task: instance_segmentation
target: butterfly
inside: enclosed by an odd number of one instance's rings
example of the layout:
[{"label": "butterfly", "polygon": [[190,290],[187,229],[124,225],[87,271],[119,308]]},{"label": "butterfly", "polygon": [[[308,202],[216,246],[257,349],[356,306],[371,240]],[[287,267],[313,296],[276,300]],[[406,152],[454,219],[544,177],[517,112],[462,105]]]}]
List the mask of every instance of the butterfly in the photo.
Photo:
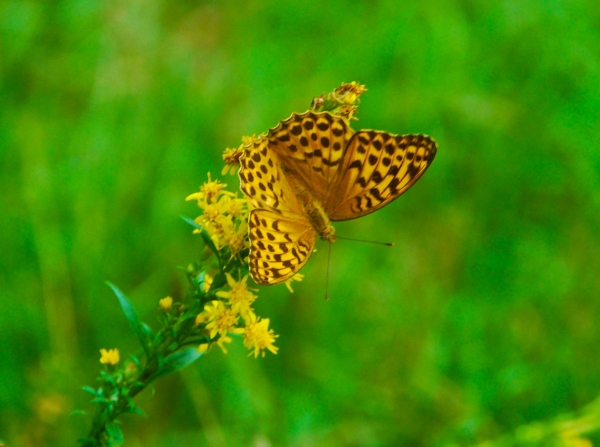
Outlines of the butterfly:
[{"label": "butterfly", "polygon": [[258,284],[273,285],[288,280],[305,265],[313,251],[318,237],[325,241],[334,242],[336,238],[332,221],[344,221],[364,216],[385,206],[409,189],[424,173],[433,161],[437,151],[437,143],[430,136],[417,134],[397,135],[379,131],[367,130],[353,131],[344,119],[326,112],[318,113],[309,111],[302,114],[294,114],[244,147],[244,154],[240,160],[239,176],[242,190],[253,207],[249,217],[249,233],[250,243],[249,266],[252,277]]}]

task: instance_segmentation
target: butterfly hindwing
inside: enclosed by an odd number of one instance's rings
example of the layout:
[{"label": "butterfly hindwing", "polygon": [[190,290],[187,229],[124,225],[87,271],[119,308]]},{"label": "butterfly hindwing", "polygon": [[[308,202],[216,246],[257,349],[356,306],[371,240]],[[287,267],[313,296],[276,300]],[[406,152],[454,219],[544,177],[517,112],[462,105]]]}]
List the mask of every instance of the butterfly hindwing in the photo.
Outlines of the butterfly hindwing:
[{"label": "butterfly hindwing", "polygon": [[308,221],[299,220],[297,216],[286,213],[280,214],[262,209],[256,209],[251,212],[249,220],[250,248],[250,272],[257,283],[268,285],[282,282],[290,278],[302,268],[314,250],[317,234]]},{"label": "butterfly hindwing", "polygon": [[294,114],[286,120],[280,122],[277,127],[270,130],[268,135],[269,143],[269,149],[275,153],[279,161],[292,179],[301,182],[300,189],[308,188],[313,196],[322,203],[326,201],[330,186],[339,169],[346,144],[352,135],[352,131],[342,118],[326,113],[314,113],[309,111],[302,114]]},{"label": "butterfly hindwing", "polygon": [[386,205],[401,195],[421,177],[433,160],[437,151],[437,143],[427,135],[395,135],[380,131],[363,130],[355,133],[348,143],[340,169],[338,178],[334,181],[332,188],[335,192],[335,196],[331,195],[325,207],[332,221],[348,220],[368,214]]}]

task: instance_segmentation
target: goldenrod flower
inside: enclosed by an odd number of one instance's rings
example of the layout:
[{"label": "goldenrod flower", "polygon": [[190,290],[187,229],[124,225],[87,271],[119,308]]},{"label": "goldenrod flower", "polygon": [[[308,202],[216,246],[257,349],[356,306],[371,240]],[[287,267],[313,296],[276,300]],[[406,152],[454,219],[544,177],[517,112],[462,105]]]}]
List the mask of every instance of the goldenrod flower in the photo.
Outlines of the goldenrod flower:
[{"label": "goldenrod flower", "polygon": [[166,297],[158,301],[161,308],[163,311],[167,311],[171,308],[173,301],[173,299],[169,296]]},{"label": "goldenrod flower", "polygon": [[[268,319],[261,319],[251,312],[248,319],[244,331],[244,345],[254,353],[255,359],[260,353],[264,358],[265,354],[265,349],[269,349],[273,354],[277,354],[278,348],[274,346],[274,341],[279,336],[274,334],[273,330],[268,328],[270,320]],[[251,351],[249,355],[253,355]]]},{"label": "goldenrod flower", "polygon": [[240,281],[235,281],[229,273],[226,273],[227,282],[231,290],[227,292],[223,291],[216,292],[216,296],[227,299],[233,311],[240,314],[245,319],[247,318],[249,313],[251,313],[251,304],[256,300],[257,296],[252,293],[248,288],[246,283],[249,275],[244,276]]},{"label": "goldenrod flower", "polygon": [[234,218],[244,217],[248,212],[248,207],[249,201],[245,198],[236,198],[228,198],[223,205],[223,212],[229,215]]},{"label": "goldenrod flower", "polygon": [[357,106],[353,105],[343,105],[338,109],[337,114],[347,120],[356,119],[354,116],[357,110]]},{"label": "goldenrod flower", "polygon": [[205,274],[202,288],[205,293],[209,291],[211,286],[213,282],[213,277],[207,274]]},{"label": "goldenrod flower", "polygon": [[332,93],[332,97],[337,103],[344,104],[353,105],[366,90],[365,86],[357,83],[353,81],[354,82],[348,83],[342,83],[340,87],[336,88]]},{"label": "goldenrod flower", "polygon": [[209,203],[204,205],[203,210],[203,215],[198,217],[195,222],[199,224],[203,227],[215,222],[222,217],[223,208],[223,204],[219,202],[215,202],[213,203]]},{"label": "goldenrod flower", "polygon": [[224,345],[226,343],[230,343],[232,342],[232,338],[228,336],[224,335],[222,335],[216,342],[216,343],[223,352],[225,354],[229,353],[228,352]]},{"label": "goldenrod flower", "polygon": [[238,320],[237,312],[232,309],[227,307],[220,301],[215,300],[205,305],[204,311],[209,322],[206,326],[206,330],[210,330],[210,337],[213,338],[218,334],[225,336],[227,332],[233,329]]},{"label": "goldenrod flower", "polygon": [[299,282],[303,280],[305,274],[297,273],[289,279],[285,281],[285,284],[289,291],[292,293],[294,292],[292,288],[291,284],[293,281],[297,281]]},{"label": "goldenrod flower", "polygon": [[244,249],[250,247],[250,243],[248,237],[248,226],[246,221],[243,221],[237,231],[229,236],[224,242],[228,245],[231,251],[232,257],[236,256]]},{"label": "goldenrod flower", "polygon": [[110,349],[108,350],[104,349],[100,349],[101,355],[101,357],[100,362],[103,364],[116,365],[120,360],[119,352],[118,349]]},{"label": "goldenrod flower", "polygon": [[219,182],[219,180],[212,181],[210,173],[208,173],[208,181],[203,184],[200,188],[200,192],[194,193],[186,197],[186,200],[198,200],[198,206],[202,208],[207,204],[211,203],[216,200],[220,194],[222,194],[234,196],[234,193],[227,191],[222,191],[227,185]]},{"label": "goldenrod flower", "polygon": [[225,163],[225,166],[222,171],[222,175],[225,175],[230,172],[233,176],[236,172],[236,170],[239,166],[239,160],[243,153],[243,144],[238,148],[232,149],[226,148],[222,156]]},{"label": "goldenrod flower", "polygon": [[252,143],[256,140],[260,138],[260,134],[258,138],[254,133],[252,136],[242,136],[242,141],[244,146]]},{"label": "goldenrod flower", "polygon": [[197,314],[195,321],[195,325],[198,325],[207,321],[207,316],[204,312]]},{"label": "goldenrod flower", "polygon": [[[215,216],[209,215],[211,216],[204,215],[197,218],[195,222],[202,226],[207,232],[218,248],[221,249],[225,243],[224,241],[235,233],[235,226],[230,217],[220,214]],[[199,230],[194,230],[195,234],[201,231]]]},{"label": "goldenrod flower", "polygon": [[200,344],[197,349],[197,353],[203,353],[207,351],[209,346],[207,343],[202,343],[204,344]]}]

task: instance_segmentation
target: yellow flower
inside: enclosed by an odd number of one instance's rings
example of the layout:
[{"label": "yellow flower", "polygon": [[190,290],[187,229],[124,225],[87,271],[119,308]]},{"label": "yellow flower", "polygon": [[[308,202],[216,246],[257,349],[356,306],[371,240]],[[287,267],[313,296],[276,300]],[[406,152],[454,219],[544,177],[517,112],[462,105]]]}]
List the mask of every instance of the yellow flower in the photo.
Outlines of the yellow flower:
[{"label": "yellow flower", "polygon": [[205,293],[209,291],[211,286],[213,282],[213,277],[207,274],[205,274],[204,278],[203,287],[202,285],[203,290]]},{"label": "yellow flower", "polygon": [[202,312],[196,316],[195,323],[195,325],[198,325],[207,321],[207,316]]},{"label": "yellow flower", "polygon": [[200,344],[197,349],[197,353],[205,353],[208,349],[209,345],[206,343],[202,343],[204,344]]},{"label": "yellow flower", "polygon": [[334,90],[332,94],[332,98],[340,104],[344,104],[353,105],[366,90],[365,86],[357,83],[355,81],[346,84],[342,82],[342,85]]},{"label": "yellow flower", "polygon": [[222,216],[223,208],[222,204],[218,202],[214,203],[210,203],[205,205],[203,209],[203,214],[196,219],[196,223],[202,226],[207,226],[212,223],[216,222]]},{"label": "yellow flower", "polygon": [[[268,319],[262,319],[262,320],[253,313],[249,313],[249,318],[246,322],[246,327],[244,331],[244,345],[254,353],[255,359],[260,353],[264,358],[265,354],[265,349],[269,349],[273,354],[277,354],[278,348],[274,346],[275,339],[279,336],[274,334],[273,330],[268,328],[270,320]],[[253,355],[251,351],[249,355]]]},{"label": "yellow flower", "polygon": [[347,120],[356,119],[354,116],[357,110],[357,106],[353,105],[343,105],[338,109],[336,114]]},{"label": "yellow flower", "polygon": [[115,365],[119,362],[120,358],[118,349],[110,349],[108,350],[104,349],[100,349],[101,355],[100,363],[104,364]]},{"label": "yellow flower", "polygon": [[304,277],[304,274],[298,273],[297,273],[289,279],[285,281],[285,284],[289,291],[292,293],[294,292],[292,288],[291,283],[294,281],[302,281]]},{"label": "yellow flower", "polygon": [[167,311],[171,308],[173,301],[173,299],[169,296],[166,297],[158,301],[161,308],[163,311]]},{"label": "yellow flower", "polygon": [[250,244],[248,237],[248,227],[247,222],[243,221],[240,226],[236,232],[232,234],[225,240],[225,244],[229,246],[232,254],[232,257],[237,255],[245,248],[249,248]]},{"label": "yellow flower", "polygon": [[234,194],[228,191],[222,191],[227,185],[219,182],[219,180],[212,181],[210,173],[208,173],[208,182],[205,182],[200,188],[200,192],[194,193],[186,197],[186,200],[198,200],[198,207],[204,208],[207,204],[212,203],[217,199],[220,194],[230,195],[233,196]]},{"label": "yellow flower", "polygon": [[231,290],[227,292],[223,291],[216,292],[217,297],[226,298],[231,306],[232,310],[241,314],[245,320],[252,311],[251,304],[256,300],[257,296],[252,293],[248,288],[246,284],[249,275],[244,276],[240,281],[235,281],[229,273],[226,273],[227,281]]},{"label": "yellow flower", "polygon": [[[201,216],[195,221],[206,230],[213,241],[214,241],[217,248],[221,249],[224,244],[224,240],[232,236],[235,232],[235,226],[230,217],[220,214],[219,213],[216,217],[209,219],[205,216]],[[195,234],[201,231],[199,230],[194,230]]]},{"label": "yellow flower", "polygon": [[229,353],[228,352],[224,345],[224,343],[230,343],[232,342],[232,338],[226,335],[222,335],[216,342],[216,343],[223,352],[225,354]]},{"label": "yellow flower", "polygon": [[245,198],[240,198],[234,197],[236,198],[230,198],[223,204],[224,212],[234,218],[242,217],[246,215],[248,211],[248,200],[244,197]]},{"label": "yellow flower", "polygon": [[219,333],[222,337],[235,326],[238,320],[237,312],[227,307],[220,301],[215,300],[205,305],[204,311],[207,315],[207,320],[210,322],[206,325],[206,329],[210,330],[210,337],[213,338]]},{"label": "yellow flower", "polygon": [[247,145],[252,143],[259,138],[254,134],[251,136],[243,136],[242,139],[243,145]]},{"label": "yellow flower", "polygon": [[239,159],[244,153],[243,149],[243,144],[238,148],[234,149],[226,148],[222,156],[223,160],[226,164],[222,171],[222,175],[225,175],[230,172],[233,176],[236,172],[236,168],[239,167]]}]

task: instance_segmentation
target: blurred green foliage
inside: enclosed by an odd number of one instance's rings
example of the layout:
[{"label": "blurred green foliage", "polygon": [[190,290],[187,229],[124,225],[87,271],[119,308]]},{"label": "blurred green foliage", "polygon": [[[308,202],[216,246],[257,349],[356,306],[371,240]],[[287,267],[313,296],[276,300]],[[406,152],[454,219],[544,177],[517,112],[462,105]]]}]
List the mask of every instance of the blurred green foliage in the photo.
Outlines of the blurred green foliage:
[{"label": "blurred green foliage", "polygon": [[[125,445],[268,446],[432,446],[476,444],[580,409],[600,395],[600,155],[600,7],[592,0],[475,1],[471,0],[283,2],[265,0],[206,2],[60,0],[47,2],[1,0],[0,5],[0,185],[0,437],[10,446],[71,445],[88,430],[88,419],[68,416],[74,408],[91,409],[80,387],[96,377],[100,348],[118,347],[124,355],[137,345],[105,280],[113,281],[132,299],[144,321],[151,319],[160,297],[181,295],[186,280],[176,268],[197,259],[202,242],[179,217],[199,212],[183,199],[205,180],[207,172],[220,173],[222,149],[239,145],[240,136],[263,132],[294,111],[306,111],[312,98],[352,79],[367,85],[355,127],[432,135],[439,143],[438,157],[422,180],[401,199],[371,216],[337,225],[338,235],[395,241],[394,249],[338,241],[332,250],[330,302],[324,301],[326,258],[322,244],[303,272],[307,275],[291,295],[285,287],[261,288],[257,308],[279,334],[279,355],[249,359],[239,339],[226,356],[215,350],[184,372],[157,384],[155,395],[140,396],[138,403],[149,417],[124,419]],[[235,191],[237,178],[226,179]]]}]

